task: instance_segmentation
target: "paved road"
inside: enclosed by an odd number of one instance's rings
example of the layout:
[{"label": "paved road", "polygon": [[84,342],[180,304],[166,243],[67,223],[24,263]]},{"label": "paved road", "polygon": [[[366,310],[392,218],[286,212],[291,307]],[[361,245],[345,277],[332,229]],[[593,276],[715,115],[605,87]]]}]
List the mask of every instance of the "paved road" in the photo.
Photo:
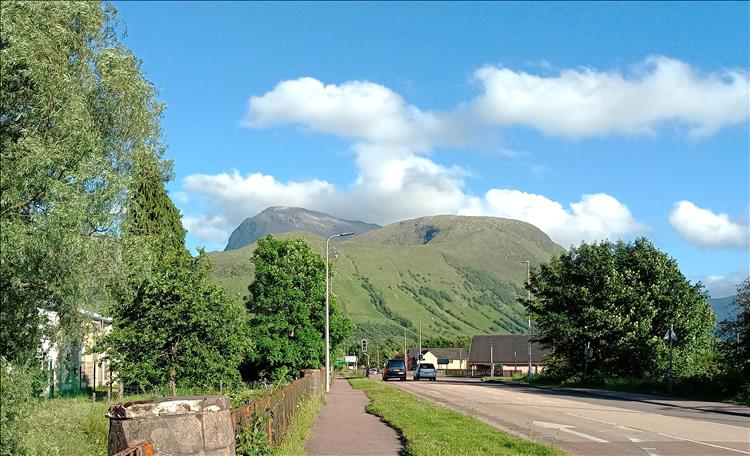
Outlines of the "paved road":
[{"label": "paved road", "polygon": [[628,455],[651,456],[684,455],[750,455],[750,417],[693,410],[677,407],[610,398],[604,398],[514,385],[484,384],[472,379],[439,378],[437,382],[392,381],[393,385],[433,401],[473,415],[479,419],[499,428],[553,445],[572,455]]}]

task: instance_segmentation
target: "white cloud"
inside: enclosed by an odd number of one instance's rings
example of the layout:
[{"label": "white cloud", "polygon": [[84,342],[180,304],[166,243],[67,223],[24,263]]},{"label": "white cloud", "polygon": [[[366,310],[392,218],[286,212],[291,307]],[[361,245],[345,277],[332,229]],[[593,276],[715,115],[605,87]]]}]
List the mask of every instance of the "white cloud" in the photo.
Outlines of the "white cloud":
[{"label": "white cloud", "polygon": [[473,102],[477,115],[485,122],[500,125],[518,124],[531,126],[549,135],[579,138],[612,134],[638,135],[651,134],[662,124],[673,122],[687,126],[693,139],[711,136],[724,126],[741,123],[747,119],[749,110],[748,73],[742,70],[727,70],[703,74],[685,62],[661,56],[655,56],[647,59],[630,72],[602,71],[587,68],[562,70],[558,76],[545,77],[494,66],[486,66],[475,72],[475,78],[481,82],[484,92]]},{"label": "white cloud", "polygon": [[[463,178],[468,174],[460,167],[445,167],[407,149],[368,145],[355,146],[359,176],[348,188],[343,190],[323,181],[280,182],[269,176],[254,174],[243,176],[239,174],[196,175],[185,178],[185,187],[194,192],[202,194],[206,200],[205,209],[210,215],[201,219],[188,218],[186,225],[196,237],[213,241],[228,238],[228,233],[245,218],[254,215],[269,206],[280,205],[299,206],[328,213],[335,216],[384,224],[415,217],[440,214],[487,215],[518,219],[531,223],[543,230],[555,241],[565,246],[580,242],[627,237],[646,228],[635,220],[627,207],[615,198],[606,194],[583,195],[580,201],[569,204],[568,210],[560,203],[542,196],[509,189],[491,189],[482,198],[465,193]],[[199,227],[204,220],[207,226]]]},{"label": "white cloud", "polygon": [[177,192],[170,192],[171,195],[173,199],[180,203],[185,204],[189,202],[190,202],[190,198],[188,194],[184,192],[180,191],[175,191]]},{"label": "white cloud", "polygon": [[[184,217],[193,229],[187,228],[197,237],[212,241],[222,237],[226,241],[228,231],[234,228],[247,217],[255,214],[269,206],[280,205],[312,207],[322,201],[334,202],[338,197],[336,187],[326,181],[314,180],[298,182],[280,182],[272,176],[254,173],[243,176],[236,170],[231,173],[222,173],[214,175],[200,174],[189,175],[183,180],[184,188],[202,195],[205,201],[204,207],[209,215],[198,218]],[[209,237],[199,234],[198,226],[198,222],[210,222],[211,231],[207,233]],[[216,234],[223,231],[223,235]]]},{"label": "white cloud", "polygon": [[[418,108],[384,85],[366,81],[352,81],[330,85],[309,77],[283,81],[267,93],[250,98],[243,125],[253,128],[266,128],[294,125],[304,130],[334,135],[351,140],[359,176],[345,189],[321,180],[281,182],[270,176],[257,173],[243,175],[238,172],[187,176],[183,188],[198,195],[205,214],[199,217],[185,217],[194,235],[214,239],[223,238],[244,219],[271,205],[303,206],[341,217],[384,223],[433,214],[480,214],[515,218],[535,224],[563,245],[606,238],[615,239],[630,236],[647,228],[633,217],[626,204],[605,193],[584,194],[578,202],[558,202],[546,197],[514,189],[493,188],[480,197],[466,192],[464,180],[470,175],[461,167],[440,165],[425,155],[435,148],[460,146],[504,148],[493,139],[498,126],[528,125],[550,135],[579,138],[609,134],[654,134],[663,123],[686,126],[693,138],[709,136],[725,126],[744,122],[748,116],[748,76],[745,70],[727,70],[703,74],[686,63],[664,57],[652,57],[628,73],[587,69],[567,69],[554,76],[540,76],[489,65],[474,72],[483,89],[479,96],[448,111],[435,112]],[[541,164],[530,171],[542,177],[550,171]]]},{"label": "white cloud", "polygon": [[689,201],[683,200],[676,203],[673,210],[669,216],[669,221],[672,227],[689,243],[703,247],[748,247],[750,238],[750,226],[731,221],[728,215],[724,213],[717,214],[708,209],[701,208]]},{"label": "white cloud", "polygon": [[738,285],[749,276],[750,272],[748,269],[744,271],[735,271],[731,273],[723,275],[710,275],[702,277],[699,280],[705,285],[710,297],[715,298],[728,296],[736,294]]},{"label": "white cloud", "polygon": [[[480,209],[482,214],[522,220],[531,223],[546,232],[551,238],[565,247],[585,241],[589,242],[606,239],[619,239],[645,230],[646,226],[635,219],[626,205],[610,195],[603,193],[582,195],[581,201],[569,204],[570,209],[565,209],[561,203],[549,199],[541,195],[528,193],[517,190],[503,189],[492,189],[486,193]],[[464,214],[476,213],[475,211],[465,210]]]},{"label": "white cloud", "polygon": [[313,78],[305,77],[299,79],[282,81],[271,91],[261,96],[253,96],[248,103],[248,111],[243,124],[248,127],[259,128],[296,124],[311,130],[375,143],[424,148],[439,144],[452,144],[465,135],[458,119],[449,114],[425,112],[408,103],[398,94],[380,84],[364,81],[351,81],[338,85],[332,84],[326,85]]}]

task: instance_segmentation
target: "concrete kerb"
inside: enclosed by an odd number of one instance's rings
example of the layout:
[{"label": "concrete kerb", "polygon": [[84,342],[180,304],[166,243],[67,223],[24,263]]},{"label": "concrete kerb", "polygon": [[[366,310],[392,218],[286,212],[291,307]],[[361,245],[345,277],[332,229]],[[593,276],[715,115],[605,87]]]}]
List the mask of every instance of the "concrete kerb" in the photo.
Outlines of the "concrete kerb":
[{"label": "concrete kerb", "polygon": [[[746,411],[736,411],[719,408],[704,408],[682,404],[675,403],[674,401],[690,399],[668,398],[656,396],[651,397],[637,393],[632,393],[606,390],[583,388],[568,388],[552,385],[544,385],[521,383],[511,381],[495,380],[493,381],[482,381],[482,383],[494,384],[500,384],[517,387],[529,387],[548,390],[565,392],[579,396],[592,396],[596,397],[623,400],[673,407],[698,411],[738,416],[750,417],[750,408]],[[720,402],[712,403],[707,401],[706,404],[722,404],[727,406],[731,406],[734,404]]]}]

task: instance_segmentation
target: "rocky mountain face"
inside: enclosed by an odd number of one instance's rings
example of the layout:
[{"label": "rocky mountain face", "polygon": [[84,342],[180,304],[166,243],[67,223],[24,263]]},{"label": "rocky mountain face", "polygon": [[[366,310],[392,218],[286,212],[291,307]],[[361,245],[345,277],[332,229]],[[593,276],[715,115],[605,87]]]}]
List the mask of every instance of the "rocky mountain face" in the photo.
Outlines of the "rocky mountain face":
[{"label": "rocky mountain face", "polygon": [[270,234],[275,234],[289,232],[306,232],[326,237],[338,232],[352,232],[356,235],[381,227],[379,225],[357,221],[343,220],[330,215],[302,208],[292,207],[276,206],[267,208],[255,216],[245,219],[231,234],[225,251],[237,249],[253,243],[258,239]]}]

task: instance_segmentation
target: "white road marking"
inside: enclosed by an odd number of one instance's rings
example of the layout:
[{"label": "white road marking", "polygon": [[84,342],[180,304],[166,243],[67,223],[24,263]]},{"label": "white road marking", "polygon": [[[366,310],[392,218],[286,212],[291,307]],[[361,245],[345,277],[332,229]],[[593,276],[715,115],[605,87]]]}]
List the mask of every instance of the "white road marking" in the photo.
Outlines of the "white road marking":
[{"label": "white road marking", "polygon": [[572,416],[589,420],[606,424],[613,425],[617,425],[617,423],[615,422],[608,421],[589,417],[572,413],[568,412],[564,412],[564,414]]},{"label": "white road marking", "polygon": [[557,429],[561,431],[599,443],[609,443],[609,441],[587,434],[572,430],[573,426],[566,425],[555,423],[546,422],[540,421],[533,421],[533,424],[541,427],[546,428]]},{"label": "white road marking", "polygon": [[629,440],[634,443],[639,443],[644,441],[642,440],[637,438],[629,437],[628,438]]},{"label": "white road marking", "polygon": [[631,432],[641,432],[641,430],[635,429],[622,425],[618,425],[617,427],[626,431]]},{"label": "white road marking", "polygon": [[654,451],[657,449],[655,448],[641,448],[650,456],[660,456],[656,453],[652,451]]},{"label": "white road marking", "polygon": [[442,395],[443,394],[439,392],[434,390],[428,390],[431,392],[438,395]]},{"label": "white road marking", "polygon": [[660,433],[658,434],[663,436],[677,439],[713,447],[727,450],[750,455],[750,451],[746,451],[740,450],[734,448],[726,447],[708,443],[689,439],[675,436],[668,434]]}]

